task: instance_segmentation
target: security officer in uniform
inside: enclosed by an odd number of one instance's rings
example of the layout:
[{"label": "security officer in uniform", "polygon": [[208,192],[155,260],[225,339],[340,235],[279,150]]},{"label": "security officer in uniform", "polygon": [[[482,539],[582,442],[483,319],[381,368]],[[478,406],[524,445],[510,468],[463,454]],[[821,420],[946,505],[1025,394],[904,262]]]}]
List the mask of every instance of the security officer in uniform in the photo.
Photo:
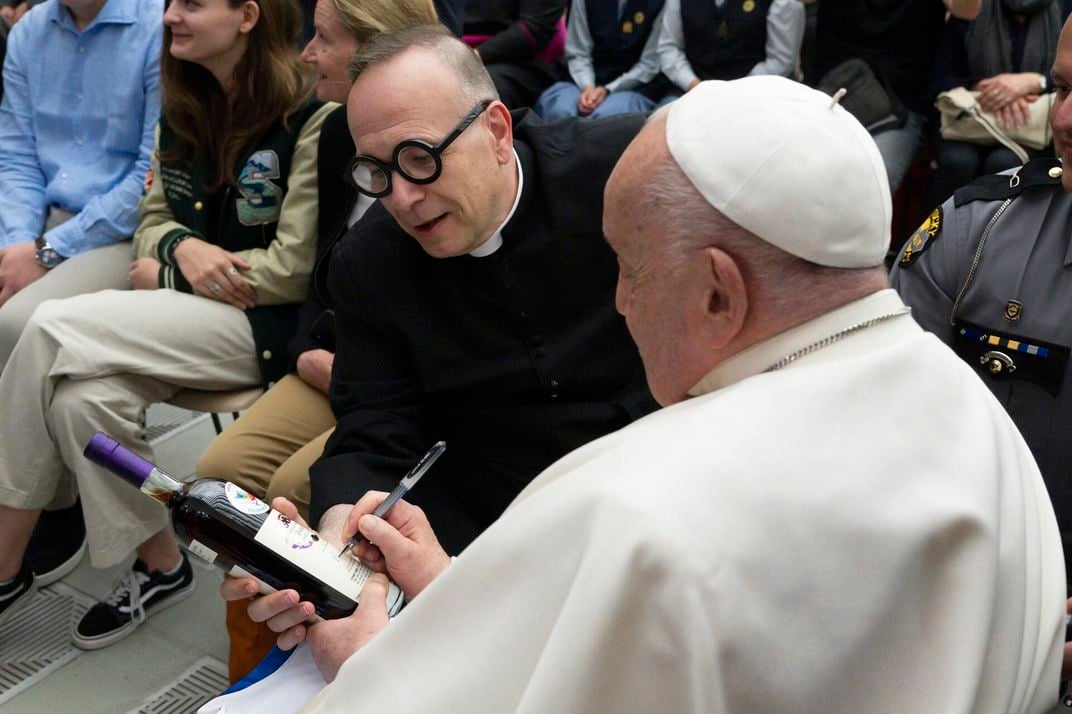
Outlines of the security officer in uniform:
[{"label": "security officer in uniform", "polygon": [[1072,572],[1072,446],[1072,376],[1068,359],[1072,345],[1072,103],[1069,99],[1069,86],[1072,81],[1072,24],[1066,23],[1060,38],[1054,72],[1057,94],[1051,119],[1058,158],[1038,159],[1010,172],[981,178],[962,188],[930,215],[921,228],[908,240],[891,274],[891,281],[922,326],[950,345],[985,381],[1016,423],[1037,461],[1050,492],[1064,544],[1066,573]]}]

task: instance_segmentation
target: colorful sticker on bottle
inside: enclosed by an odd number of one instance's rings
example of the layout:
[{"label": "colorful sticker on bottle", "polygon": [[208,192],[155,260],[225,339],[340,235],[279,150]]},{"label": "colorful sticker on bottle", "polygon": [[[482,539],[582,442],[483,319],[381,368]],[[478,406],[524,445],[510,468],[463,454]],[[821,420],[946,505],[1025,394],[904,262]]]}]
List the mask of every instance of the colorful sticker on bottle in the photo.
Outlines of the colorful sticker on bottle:
[{"label": "colorful sticker on bottle", "polygon": [[251,515],[256,515],[267,512],[269,508],[268,504],[258,499],[251,494],[232,483],[228,482],[225,485],[225,492],[228,499],[232,506],[243,513]]},{"label": "colorful sticker on bottle", "polygon": [[320,538],[318,534],[273,509],[256,534],[255,540],[316,577],[339,592],[357,602],[362,586],[373,572],[357,560],[348,556],[337,559],[340,547]]},{"label": "colorful sticker on bottle", "polygon": [[187,548],[193,554],[209,563],[213,563],[218,555],[217,552],[196,540],[191,540],[191,541]]}]

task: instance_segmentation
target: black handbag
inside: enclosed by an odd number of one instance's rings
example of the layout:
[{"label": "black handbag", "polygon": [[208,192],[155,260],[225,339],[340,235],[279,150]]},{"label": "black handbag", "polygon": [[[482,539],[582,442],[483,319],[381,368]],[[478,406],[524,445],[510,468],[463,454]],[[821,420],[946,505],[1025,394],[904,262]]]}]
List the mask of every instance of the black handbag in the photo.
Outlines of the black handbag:
[{"label": "black handbag", "polygon": [[907,111],[887,83],[879,79],[868,64],[863,59],[853,58],[838,65],[829,71],[818,83],[818,89],[833,96],[842,88],[847,90],[839,103],[857,118],[870,133],[875,134],[888,130],[903,127],[907,121]]}]

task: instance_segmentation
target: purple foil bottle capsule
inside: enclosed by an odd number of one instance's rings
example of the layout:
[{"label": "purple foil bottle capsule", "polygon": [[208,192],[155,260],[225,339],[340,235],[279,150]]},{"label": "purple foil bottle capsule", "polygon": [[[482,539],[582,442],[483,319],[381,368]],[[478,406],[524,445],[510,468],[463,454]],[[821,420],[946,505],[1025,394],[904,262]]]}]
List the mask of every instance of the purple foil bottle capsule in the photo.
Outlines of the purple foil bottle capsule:
[{"label": "purple foil bottle capsule", "polygon": [[92,438],[84,450],[84,454],[88,459],[120,476],[140,489],[155,468],[153,464],[122,445],[114,438],[102,432],[98,432]]}]

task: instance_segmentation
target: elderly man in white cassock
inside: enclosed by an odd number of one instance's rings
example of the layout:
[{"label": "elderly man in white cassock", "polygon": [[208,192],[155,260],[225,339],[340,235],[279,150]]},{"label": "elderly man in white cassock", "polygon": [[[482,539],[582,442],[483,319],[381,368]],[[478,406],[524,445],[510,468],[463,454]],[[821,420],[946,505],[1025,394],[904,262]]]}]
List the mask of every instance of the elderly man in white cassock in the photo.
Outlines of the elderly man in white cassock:
[{"label": "elderly man in white cassock", "polygon": [[291,590],[258,599],[249,608],[254,619],[269,620],[285,648],[302,641],[330,684],[308,704],[308,711],[453,712],[1037,712],[1056,703],[1064,623],[1064,571],[1054,515],[1034,460],[1005,412],[968,366],[917,325],[884,276],[891,208],[885,169],[869,134],[831,98],[783,78],[759,77],[729,82],[707,82],[653,117],[622,157],[606,188],[605,232],[621,263],[617,303],[642,354],[652,392],[665,408],[560,460],[530,484],[504,515],[453,562],[441,551],[419,510],[403,502],[383,520],[369,514],[385,494],[369,494],[355,505],[343,534],[363,533],[359,557],[394,578],[411,602],[389,625],[382,603],[387,579],[372,578],[353,617],[308,626],[301,623],[311,611]]}]

